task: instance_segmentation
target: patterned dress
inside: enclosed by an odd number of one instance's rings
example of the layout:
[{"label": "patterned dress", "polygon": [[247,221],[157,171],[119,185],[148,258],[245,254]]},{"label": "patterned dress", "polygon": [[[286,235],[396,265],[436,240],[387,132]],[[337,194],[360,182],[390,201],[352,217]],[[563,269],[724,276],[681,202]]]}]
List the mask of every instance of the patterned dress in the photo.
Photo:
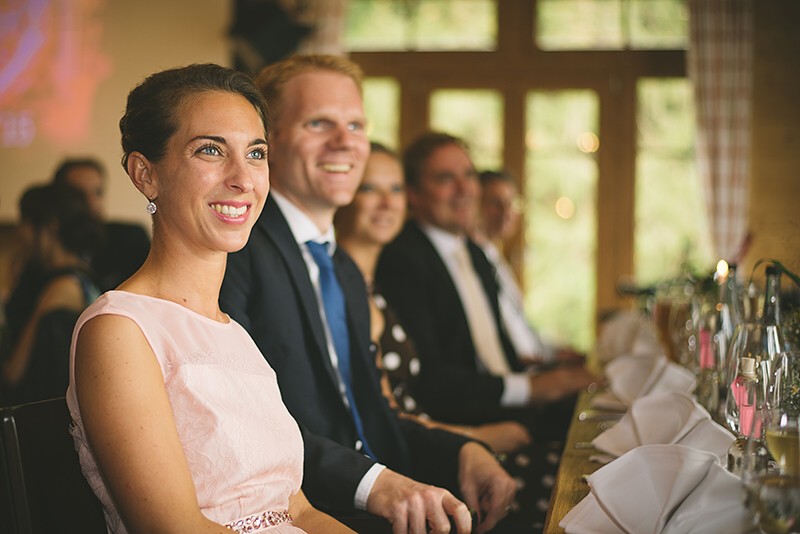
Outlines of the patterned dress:
[{"label": "patterned dress", "polygon": [[[534,439],[533,443],[513,453],[498,455],[498,459],[517,483],[518,492],[510,514],[492,532],[496,534],[529,533],[543,531],[551,492],[560,460],[563,443],[558,441],[538,441]],[[423,368],[423,363],[412,341],[407,335],[396,315],[379,291],[373,291],[373,301],[384,317],[384,329],[379,341],[381,365],[387,376],[394,403],[404,412],[428,418],[415,396],[415,388]]]}]

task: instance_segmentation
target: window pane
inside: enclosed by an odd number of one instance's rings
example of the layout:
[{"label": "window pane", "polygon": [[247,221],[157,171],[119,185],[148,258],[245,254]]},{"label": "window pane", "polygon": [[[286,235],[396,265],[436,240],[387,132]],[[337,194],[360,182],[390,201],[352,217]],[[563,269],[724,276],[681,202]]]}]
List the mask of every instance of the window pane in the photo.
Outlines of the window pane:
[{"label": "window pane", "polygon": [[688,9],[685,0],[628,0],[629,18],[629,44],[632,49],[657,49],[661,48],[678,49],[688,49]]},{"label": "window pane", "polygon": [[535,91],[528,94],[526,105],[526,164],[525,263],[526,313],[545,338],[554,342],[587,350],[592,346],[594,337],[594,313],[596,298],[596,195],[598,172],[595,154],[599,147],[598,132],[599,101],[595,92],[587,90],[566,90],[562,91]]},{"label": "window pane", "polygon": [[399,85],[395,78],[385,77],[364,78],[363,87],[365,112],[368,120],[367,133],[371,141],[377,141],[394,150],[399,150],[399,100],[400,96]]},{"label": "window pane", "polygon": [[404,50],[406,46],[406,14],[407,10],[404,4],[388,1],[350,0],[347,5],[345,33],[345,46],[352,51],[375,50]]},{"label": "window pane", "polygon": [[709,268],[712,264],[710,238],[702,189],[695,166],[694,145],[694,110],[691,86],[687,79],[641,79],[638,85],[636,185],[634,253],[636,279],[643,285],[678,275],[686,263],[693,268]]},{"label": "window pane", "polygon": [[593,49],[685,49],[688,45],[688,16],[686,0],[537,0],[535,39],[540,48],[546,50]]},{"label": "window pane", "polygon": [[470,146],[472,159],[478,169],[496,169],[502,167],[503,127],[503,103],[501,94],[493,90],[459,90],[447,89],[432,92],[430,103],[430,125],[433,130],[446,132],[464,139]]},{"label": "window pane", "polygon": [[535,35],[539,48],[547,50],[582,49],[621,49],[623,45],[621,22],[621,0],[537,0]]},{"label": "window pane", "polygon": [[494,0],[407,0],[400,2],[393,0],[350,0],[347,6],[345,36],[345,44],[348,50],[355,51],[424,50],[491,50],[496,48],[497,20],[497,7]]}]

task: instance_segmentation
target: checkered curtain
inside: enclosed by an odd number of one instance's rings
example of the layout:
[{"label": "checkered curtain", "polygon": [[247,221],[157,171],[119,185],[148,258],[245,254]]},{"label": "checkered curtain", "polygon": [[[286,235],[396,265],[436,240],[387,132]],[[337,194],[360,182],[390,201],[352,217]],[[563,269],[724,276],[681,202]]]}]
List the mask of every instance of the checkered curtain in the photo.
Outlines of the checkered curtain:
[{"label": "checkered curtain", "polygon": [[694,86],[697,115],[697,157],[699,173],[703,182],[716,258],[737,259],[746,240],[751,137],[752,53],[752,0],[689,0],[690,16],[690,42],[688,54],[688,71]]}]

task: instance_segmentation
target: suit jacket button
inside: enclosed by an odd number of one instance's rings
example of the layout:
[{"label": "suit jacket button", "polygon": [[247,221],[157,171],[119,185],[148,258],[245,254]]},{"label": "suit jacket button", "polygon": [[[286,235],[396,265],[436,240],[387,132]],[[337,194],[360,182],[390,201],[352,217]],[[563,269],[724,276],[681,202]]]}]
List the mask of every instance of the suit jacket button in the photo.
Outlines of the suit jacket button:
[{"label": "suit jacket button", "polygon": [[355,450],[357,451],[361,451],[363,447],[363,444],[361,440],[356,440],[355,445]]}]

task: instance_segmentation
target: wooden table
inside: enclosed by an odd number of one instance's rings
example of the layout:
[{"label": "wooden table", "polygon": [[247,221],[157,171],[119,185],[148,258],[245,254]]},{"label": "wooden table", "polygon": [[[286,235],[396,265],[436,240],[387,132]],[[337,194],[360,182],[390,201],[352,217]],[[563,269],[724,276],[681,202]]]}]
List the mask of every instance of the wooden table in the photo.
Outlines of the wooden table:
[{"label": "wooden table", "polygon": [[584,476],[592,473],[604,465],[589,460],[590,456],[598,452],[593,448],[577,448],[576,444],[586,444],[602,432],[611,421],[604,422],[595,420],[591,421],[579,421],[578,416],[581,412],[590,408],[591,393],[585,392],[579,396],[565,445],[551,498],[544,533],[563,533],[564,529],[558,526],[563,517],[581,500],[589,493],[589,485],[584,481]]}]

